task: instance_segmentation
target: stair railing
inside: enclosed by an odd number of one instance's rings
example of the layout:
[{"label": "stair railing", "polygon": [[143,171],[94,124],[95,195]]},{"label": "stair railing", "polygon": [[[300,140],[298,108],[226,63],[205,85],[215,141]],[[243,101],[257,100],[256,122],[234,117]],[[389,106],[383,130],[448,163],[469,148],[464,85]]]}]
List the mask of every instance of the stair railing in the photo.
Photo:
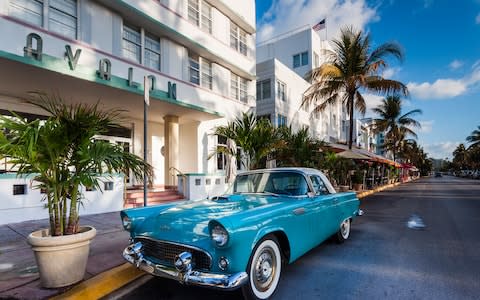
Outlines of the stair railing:
[{"label": "stair railing", "polygon": [[177,183],[176,178],[179,174],[182,178],[182,193],[185,197],[186,189],[186,181],[187,177],[185,174],[175,167],[170,167],[170,169],[169,170],[172,177],[172,182],[176,185],[178,186],[178,181]]}]

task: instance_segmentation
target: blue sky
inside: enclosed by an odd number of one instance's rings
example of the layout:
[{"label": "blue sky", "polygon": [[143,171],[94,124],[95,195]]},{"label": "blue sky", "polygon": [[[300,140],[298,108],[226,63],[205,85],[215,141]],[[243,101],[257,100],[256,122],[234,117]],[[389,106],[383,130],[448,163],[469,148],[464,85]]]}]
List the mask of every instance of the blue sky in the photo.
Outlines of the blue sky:
[{"label": "blue sky", "polygon": [[[326,17],[327,30],[319,32],[322,37],[335,38],[341,26],[350,25],[370,33],[374,45],[392,41],[398,42],[404,48],[405,58],[403,63],[392,62],[389,69],[385,70],[384,76],[398,80],[408,85],[411,97],[404,99],[403,112],[418,108],[424,112],[415,118],[422,123],[422,130],[416,130],[419,143],[432,158],[452,158],[452,151],[461,143],[466,143],[466,137],[480,125],[480,0],[309,0],[256,0],[257,41],[261,41],[307,24],[312,25]],[[375,107],[382,98],[367,94],[368,107]]]}]

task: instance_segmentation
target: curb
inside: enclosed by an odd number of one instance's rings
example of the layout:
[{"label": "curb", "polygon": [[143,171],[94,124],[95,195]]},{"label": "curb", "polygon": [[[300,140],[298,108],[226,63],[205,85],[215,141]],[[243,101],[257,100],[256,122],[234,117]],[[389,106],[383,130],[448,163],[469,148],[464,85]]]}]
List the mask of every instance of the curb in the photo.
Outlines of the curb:
[{"label": "curb", "polygon": [[386,185],[380,187],[375,189],[362,192],[358,193],[357,194],[357,198],[359,198],[360,199],[370,195],[384,190],[390,188],[400,185],[402,183],[397,182],[397,183]]},{"label": "curb", "polygon": [[99,299],[109,294],[136,279],[146,274],[146,273],[136,268],[128,262],[124,264],[99,274],[77,285],[65,293],[49,298],[52,300],[67,299],[71,300],[90,299]]}]

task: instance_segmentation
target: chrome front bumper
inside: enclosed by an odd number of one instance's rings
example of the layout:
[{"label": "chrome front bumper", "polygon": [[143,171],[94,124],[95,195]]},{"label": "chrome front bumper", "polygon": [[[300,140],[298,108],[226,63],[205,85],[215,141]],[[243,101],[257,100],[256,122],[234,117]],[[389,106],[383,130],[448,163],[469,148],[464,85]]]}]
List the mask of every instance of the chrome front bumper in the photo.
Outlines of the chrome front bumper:
[{"label": "chrome front bumper", "polygon": [[176,267],[167,266],[154,263],[143,257],[142,250],[143,245],[139,242],[127,246],[123,252],[123,257],[129,262],[138,268],[150,274],[157,276],[176,280],[185,284],[203,286],[212,288],[216,288],[224,290],[233,290],[240,287],[248,281],[248,276],[246,272],[240,272],[232,274],[219,274],[196,271],[192,270],[191,258],[191,254],[187,252],[180,253],[177,257],[175,264]]}]

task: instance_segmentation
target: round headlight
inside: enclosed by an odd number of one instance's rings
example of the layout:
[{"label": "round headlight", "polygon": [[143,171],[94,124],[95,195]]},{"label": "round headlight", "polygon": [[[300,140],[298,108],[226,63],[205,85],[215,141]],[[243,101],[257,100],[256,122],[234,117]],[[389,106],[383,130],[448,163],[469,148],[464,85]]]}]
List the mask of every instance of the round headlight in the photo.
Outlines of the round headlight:
[{"label": "round headlight", "polygon": [[129,230],[131,229],[131,223],[132,223],[130,218],[129,217],[125,215],[126,216],[123,216],[122,220],[122,224],[124,228],[124,229]]},{"label": "round headlight", "polygon": [[211,238],[217,246],[221,247],[227,244],[228,242],[228,233],[224,227],[218,224],[216,226],[215,224],[211,230]]}]

